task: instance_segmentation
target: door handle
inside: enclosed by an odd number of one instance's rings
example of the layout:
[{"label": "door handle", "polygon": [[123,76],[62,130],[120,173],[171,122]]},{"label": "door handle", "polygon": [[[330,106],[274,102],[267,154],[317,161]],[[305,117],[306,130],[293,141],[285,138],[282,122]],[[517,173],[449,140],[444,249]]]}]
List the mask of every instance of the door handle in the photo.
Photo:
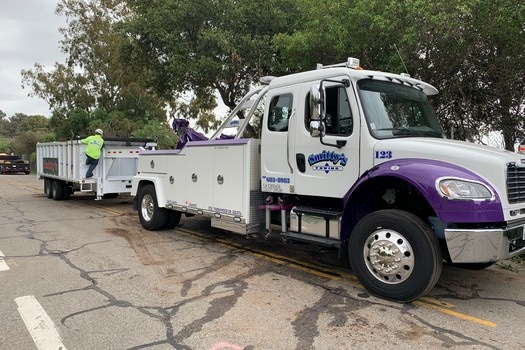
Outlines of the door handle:
[{"label": "door handle", "polygon": [[297,153],[296,156],[296,160],[297,168],[300,172],[304,173],[306,170],[306,159],[304,155],[305,154]]}]

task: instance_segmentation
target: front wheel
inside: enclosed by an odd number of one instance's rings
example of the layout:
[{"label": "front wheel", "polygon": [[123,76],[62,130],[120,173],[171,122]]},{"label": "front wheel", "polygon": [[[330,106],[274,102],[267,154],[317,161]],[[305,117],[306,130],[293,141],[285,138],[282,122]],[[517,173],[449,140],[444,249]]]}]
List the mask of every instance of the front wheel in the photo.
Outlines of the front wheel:
[{"label": "front wheel", "polygon": [[399,210],[381,210],[368,215],[358,222],[350,237],[349,244],[349,250],[350,262],[352,269],[363,286],[372,293],[384,298],[404,302],[409,302],[429,292],[437,282],[441,274],[442,268],[442,255],[439,243],[428,225],[418,217],[408,212]]},{"label": "front wheel", "polygon": [[139,218],[142,226],[147,230],[153,231],[165,228],[168,221],[168,210],[164,208],[160,208],[158,205],[154,185],[148,184],[140,188],[138,196],[138,208]]}]

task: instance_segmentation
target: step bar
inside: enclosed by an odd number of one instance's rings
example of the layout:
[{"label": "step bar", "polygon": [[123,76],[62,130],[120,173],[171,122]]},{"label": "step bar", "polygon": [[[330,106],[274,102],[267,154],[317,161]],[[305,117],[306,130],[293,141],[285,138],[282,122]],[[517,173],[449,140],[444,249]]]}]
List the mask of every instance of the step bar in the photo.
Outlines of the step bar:
[{"label": "step bar", "polygon": [[340,240],[340,229],[341,225],[342,211],[315,207],[292,207],[290,213],[290,228],[285,232],[281,232],[281,236],[286,240],[299,241],[329,247],[339,247],[341,243]]}]

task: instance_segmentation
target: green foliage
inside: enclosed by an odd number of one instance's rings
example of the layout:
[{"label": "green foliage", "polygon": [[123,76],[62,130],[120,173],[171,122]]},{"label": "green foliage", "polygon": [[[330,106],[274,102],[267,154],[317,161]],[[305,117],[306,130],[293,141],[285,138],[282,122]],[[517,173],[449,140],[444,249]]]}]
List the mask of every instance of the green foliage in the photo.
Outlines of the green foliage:
[{"label": "green foliage", "polygon": [[125,113],[116,111],[110,112],[106,112],[105,110],[97,109],[92,113],[89,125],[89,133],[92,134],[97,128],[101,128],[104,132],[104,137],[128,138],[136,129],[136,123],[126,116]]},{"label": "green foliage", "polygon": [[137,15],[128,19],[125,24],[130,39],[130,46],[154,73],[153,83],[156,91],[163,96],[179,96],[186,91],[195,91],[212,95],[214,90],[218,92],[226,106],[233,108],[238,100],[260,76],[279,70],[279,66],[275,58],[272,37],[278,33],[293,31],[297,16],[294,0],[269,0],[261,2],[230,0],[219,1],[209,0],[198,1],[188,0],[165,0],[150,2],[129,0],[129,4]]},{"label": "green foliage", "polygon": [[[89,114],[97,109],[121,113],[132,123],[147,118],[165,119],[165,100],[158,97],[147,84],[151,74],[147,66],[134,63],[140,62],[140,58],[133,57],[123,49],[128,39],[119,29],[119,25],[130,13],[123,0],[61,0],[57,7],[57,14],[66,16],[68,20],[68,27],[61,30],[65,37],[61,42],[61,49],[68,57],[66,64],[56,63],[53,70],[47,72],[43,66],[36,64],[32,70],[23,70],[22,75],[23,86],[31,88],[31,96],[40,97],[49,103],[55,120],[53,124],[59,137],[63,138],[68,131],[76,132],[83,127],[71,125],[78,121],[66,122],[67,118],[75,115],[74,111],[80,109]],[[61,125],[63,121],[67,125]]]},{"label": "green foliage", "polygon": [[96,109],[91,112],[77,108],[68,115],[64,117],[54,115],[51,119],[51,123],[55,129],[56,135],[59,140],[65,140],[73,138],[77,136],[87,136],[93,134],[98,127],[104,131],[104,137],[108,137],[125,138],[130,137],[137,128],[140,123],[134,121],[127,117],[125,113],[117,111],[109,112],[102,109]]},{"label": "green foliage", "polygon": [[15,137],[12,145],[13,153],[20,155],[25,155],[27,159],[36,149],[36,144],[39,142],[43,142],[48,139],[50,135],[42,132],[24,131]]},{"label": "green foliage", "polygon": [[525,266],[525,254],[520,254],[509,259],[503,260],[497,262],[497,266],[502,269],[510,271],[516,271],[520,270],[521,267]]},{"label": "green foliage", "polygon": [[0,120],[0,152],[4,153],[28,156],[35,151],[37,142],[42,142],[53,136],[50,128],[49,119],[43,116],[39,115],[28,116],[21,113],[17,113],[9,118],[5,116]]},{"label": "green foliage", "polygon": [[436,86],[442,92],[433,101],[447,130],[454,130],[456,138],[474,140],[477,136],[481,125],[498,130],[503,130],[507,149],[512,150],[516,139],[523,135],[525,112],[523,105],[525,98],[524,82],[525,76],[525,4],[511,0],[486,1],[482,0],[442,0],[430,1],[360,0],[331,2],[319,9],[318,2],[311,0],[297,0],[302,16],[295,31],[290,34],[277,34],[273,39],[281,54],[280,59],[293,69],[310,69],[318,62],[327,64],[345,61],[346,56],[359,57],[364,68],[391,71],[405,71]]},{"label": "green foliage", "polygon": [[178,105],[178,109],[171,114],[171,118],[182,118],[188,120],[197,120],[197,125],[203,129],[206,134],[211,130],[214,130],[220,126],[220,121],[216,117],[214,110],[217,106],[215,96],[205,91],[198,90],[188,103],[181,103]]},{"label": "green foliage", "polygon": [[9,138],[1,137],[0,138],[0,153],[3,153],[10,154],[14,152],[14,147],[13,140]]},{"label": "green foliage", "polygon": [[[441,93],[432,100],[447,131],[453,130],[456,138],[474,140],[482,127],[504,131],[505,145],[510,150],[517,138],[523,138],[525,89],[525,3],[513,0],[410,0],[338,0],[322,3],[312,0],[268,0],[264,1],[232,0],[155,0],[60,0],[56,12],[69,20],[60,46],[68,58],[65,64],[56,63],[51,71],[38,64],[22,73],[23,85],[30,88],[30,95],[44,99],[53,109],[52,127],[58,138],[67,138],[73,133],[92,133],[93,127],[101,127],[110,136],[127,136],[154,120],[163,123],[166,119],[166,106],[173,117],[193,119],[207,132],[217,127],[218,120],[213,111],[217,93],[227,107],[233,108],[240,98],[261,76],[286,74],[314,68],[316,63],[331,64],[345,61],[348,56],[358,57],[366,69],[405,72],[436,85]],[[11,132],[5,118],[0,114],[0,133]],[[182,98],[189,95],[193,96],[188,102]]]},{"label": "green foliage", "polygon": [[54,128],[56,136],[58,140],[66,140],[71,139],[78,135],[88,135],[92,133],[89,128],[90,122],[90,116],[88,112],[79,108],[72,110],[67,116],[55,114],[54,112],[49,124]]},{"label": "green foliage", "polygon": [[155,120],[147,122],[141,129],[135,131],[131,136],[138,138],[148,138],[152,139],[156,141],[160,149],[175,149],[179,138],[173,131],[167,122],[161,123]]},{"label": "green foliage", "polygon": [[36,115],[28,116],[22,113],[17,113],[9,118],[6,118],[0,122],[0,135],[10,136],[14,136],[18,134],[23,132],[30,131],[44,133],[49,131],[49,119],[45,117],[40,115]]}]

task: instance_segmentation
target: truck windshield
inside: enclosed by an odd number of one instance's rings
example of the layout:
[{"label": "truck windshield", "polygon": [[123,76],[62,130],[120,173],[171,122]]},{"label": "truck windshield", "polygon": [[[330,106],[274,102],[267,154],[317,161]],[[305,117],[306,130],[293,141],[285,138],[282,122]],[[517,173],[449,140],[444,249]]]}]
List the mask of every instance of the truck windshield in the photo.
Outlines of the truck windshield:
[{"label": "truck windshield", "polygon": [[359,94],[370,131],[373,136],[380,139],[408,137],[444,137],[444,133],[432,108],[429,103],[425,94],[417,89],[396,83],[369,79],[365,79],[358,82]]}]

